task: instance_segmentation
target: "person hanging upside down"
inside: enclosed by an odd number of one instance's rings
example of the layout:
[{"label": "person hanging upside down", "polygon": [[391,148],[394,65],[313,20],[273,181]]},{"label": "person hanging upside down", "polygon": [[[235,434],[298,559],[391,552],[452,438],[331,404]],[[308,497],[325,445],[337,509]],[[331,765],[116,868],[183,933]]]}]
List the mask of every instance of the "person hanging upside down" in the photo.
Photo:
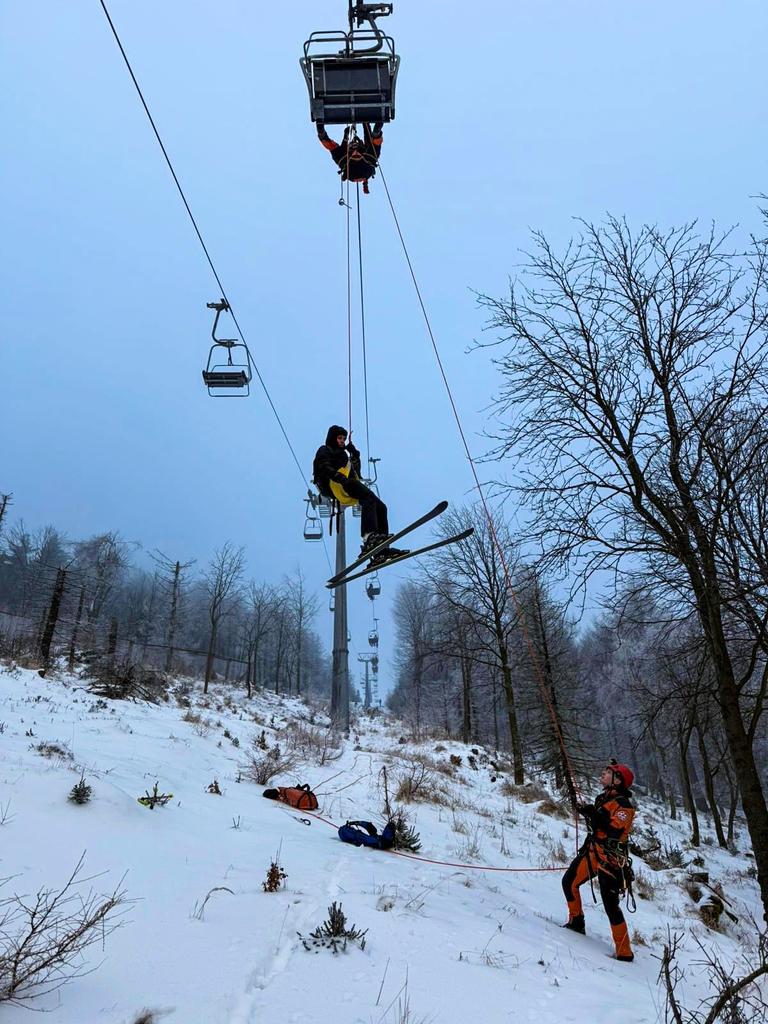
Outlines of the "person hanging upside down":
[{"label": "person hanging upside down", "polygon": [[363,140],[347,127],[344,132],[343,141],[340,145],[329,137],[321,120],[316,122],[318,137],[322,145],[329,150],[332,158],[338,166],[342,181],[363,182],[363,193],[368,194],[368,182],[375,174],[383,139],[382,122],[375,122],[372,132],[369,122],[363,123]]},{"label": "person hanging upside down", "polygon": [[[390,536],[388,522],[387,507],[376,494],[361,481],[361,467],[360,452],[348,438],[347,429],[333,424],[328,431],[325,443],[318,448],[313,463],[313,480],[322,495],[336,500],[342,505],[360,505],[362,545],[360,555],[364,556]],[[409,553],[405,550],[389,547],[370,560],[372,564]]]},{"label": "person hanging upside down", "polygon": [[604,908],[609,920],[615,947],[615,959],[623,961],[632,961],[634,957],[624,916],[620,908],[620,897],[625,888],[624,870],[628,857],[628,840],[636,812],[631,797],[630,787],[635,779],[630,768],[612,759],[599,777],[604,790],[592,804],[579,804],[578,811],[587,821],[588,835],[579,852],[563,876],[562,885],[568,907],[569,919],[563,927],[585,935],[585,922],[579,888],[587,881],[597,878]]}]

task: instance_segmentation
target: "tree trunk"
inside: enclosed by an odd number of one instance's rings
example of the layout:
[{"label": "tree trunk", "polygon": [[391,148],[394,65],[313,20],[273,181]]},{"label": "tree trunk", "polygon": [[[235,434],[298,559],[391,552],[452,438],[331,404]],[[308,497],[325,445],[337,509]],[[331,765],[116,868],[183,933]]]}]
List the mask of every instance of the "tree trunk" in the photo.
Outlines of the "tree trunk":
[{"label": "tree trunk", "polygon": [[719,606],[715,600],[704,603],[706,596],[700,602],[699,612],[711,652],[717,687],[717,696],[732,764],[753,849],[765,920],[768,924],[768,810],[760,776],[754,757],[752,739],[745,728],[739,698],[739,693],[726,643]]},{"label": "tree trunk", "polygon": [[679,737],[679,754],[680,770],[685,804],[691,818],[691,844],[695,847],[700,847],[700,833],[698,817],[687,758],[687,754],[691,731],[690,725],[685,732],[684,736],[682,730]]},{"label": "tree trunk", "polygon": [[471,664],[469,658],[463,652],[460,659],[461,666],[462,684],[462,721],[461,732],[462,742],[466,744],[470,743],[471,731],[471,724],[472,720],[470,695],[471,687]]},{"label": "tree trunk", "polygon": [[68,670],[73,673],[76,651],[76,645],[78,632],[83,613],[85,600],[85,587],[81,585],[75,620],[71,637],[68,662]]},{"label": "tree trunk", "polygon": [[58,620],[60,609],[65,587],[67,574],[65,569],[59,567],[57,574],[47,615],[41,638],[40,649],[45,671],[49,667],[51,645]]},{"label": "tree trunk", "polygon": [[696,729],[698,746],[701,760],[706,798],[711,812],[719,846],[727,849],[727,842],[723,830],[721,818],[714,789],[714,784],[708,755],[702,729],[697,725]]},{"label": "tree trunk", "polygon": [[649,735],[660,767],[659,776],[659,781],[663,794],[663,801],[669,803],[670,815],[671,820],[677,820],[677,814],[675,786],[669,771],[666,753],[663,747],[658,741],[652,722],[649,728]]},{"label": "tree trunk", "polygon": [[208,694],[209,683],[213,673],[214,655],[218,624],[218,620],[211,623],[211,630],[207,652],[203,693]]},{"label": "tree trunk", "polygon": [[514,771],[514,780],[516,785],[524,785],[524,766],[522,746],[519,731],[511,671],[508,659],[506,648],[502,646],[502,682],[507,708],[507,715],[510,732]]},{"label": "tree trunk", "polygon": [[114,616],[110,621],[110,628],[108,636],[108,647],[107,654],[108,664],[110,671],[114,671],[116,662],[117,645],[118,635],[118,620]]}]

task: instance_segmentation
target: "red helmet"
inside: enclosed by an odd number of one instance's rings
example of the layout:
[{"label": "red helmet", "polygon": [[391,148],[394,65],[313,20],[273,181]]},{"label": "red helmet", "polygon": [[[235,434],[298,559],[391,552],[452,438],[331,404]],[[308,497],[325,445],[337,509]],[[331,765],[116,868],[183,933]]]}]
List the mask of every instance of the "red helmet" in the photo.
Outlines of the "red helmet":
[{"label": "red helmet", "polygon": [[635,778],[633,771],[626,765],[616,763],[613,758],[607,766],[614,774],[620,778],[622,785],[626,788],[631,788]]}]

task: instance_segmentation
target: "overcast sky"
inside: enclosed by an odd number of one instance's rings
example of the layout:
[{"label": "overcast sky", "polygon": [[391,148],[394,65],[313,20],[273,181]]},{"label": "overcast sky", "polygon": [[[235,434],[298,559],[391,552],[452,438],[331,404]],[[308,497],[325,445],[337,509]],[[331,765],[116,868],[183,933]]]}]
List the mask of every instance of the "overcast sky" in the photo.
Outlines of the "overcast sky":
[{"label": "overcast sky", "polygon": [[[5,0],[0,7],[0,107],[3,141],[0,169],[0,346],[0,491],[14,492],[14,514],[33,528],[50,522],[76,539],[110,528],[176,558],[205,560],[226,539],[246,545],[251,576],[276,582],[299,564],[319,592],[328,573],[323,547],[302,541],[304,483],[259,387],[245,401],[209,399],[201,381],[217,289],[97,0]],[[488,353],[465,354],[484,327],[472,290],[502,294],[534,227],[563,244],[574,230],[573,217],[600,219],[606,212],[665,225],[697,218],[748,232],[759,224],[754,196],[766,190],[766,58],[768,7],[763,0],[648,0],[643,2],[397,0],[387,24],[402,57],[396,121],[385,129],[382,163],[473,451],[484,452],[482,430],[495,380]],[[306,474],[330,423],[347,421],[345,216],[334,166],[316,139],[298,59],[310,30],[346,27],[345,0],[301,0],[294,4],[248,0],[109,0],[109,9],[241,325]],[[379,178],[363,201],[371,453],[379,457],[381,489],[396,527],[442,498],[466,500],[472,483]],[[349,589],[354,651],[365,650],[370,608],[361,583]],[[382,669],[385,682],[392,639],[387,612],[402,569],[382,574]],[[363,438],[363,391],[356,335],[352,418],[358,444]],[[330,618],[323,614],[317,624],[330,647]]]}]

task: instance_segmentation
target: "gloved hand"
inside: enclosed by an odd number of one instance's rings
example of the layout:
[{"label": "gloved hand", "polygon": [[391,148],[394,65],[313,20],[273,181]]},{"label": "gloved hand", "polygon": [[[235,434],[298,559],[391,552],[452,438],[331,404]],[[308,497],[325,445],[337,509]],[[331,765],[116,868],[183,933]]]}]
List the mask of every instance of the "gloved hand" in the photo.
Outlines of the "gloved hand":
[{"label": "gloved hand", "polygon": [[352,457],[359,457],[360,453],[351,440],[347,440],[346,449]]},{"label": "gloved hand", "polygon": [[333,473],[332,479],[336,482],[343,485],[347,482],[348,477],[340,472]]},{"label": "gloved hand", "polygon": [[594,813],[595,807],[593,803],[582,803],[577,805],[577,810],[579,814],[587,818],[591,817]]}]

